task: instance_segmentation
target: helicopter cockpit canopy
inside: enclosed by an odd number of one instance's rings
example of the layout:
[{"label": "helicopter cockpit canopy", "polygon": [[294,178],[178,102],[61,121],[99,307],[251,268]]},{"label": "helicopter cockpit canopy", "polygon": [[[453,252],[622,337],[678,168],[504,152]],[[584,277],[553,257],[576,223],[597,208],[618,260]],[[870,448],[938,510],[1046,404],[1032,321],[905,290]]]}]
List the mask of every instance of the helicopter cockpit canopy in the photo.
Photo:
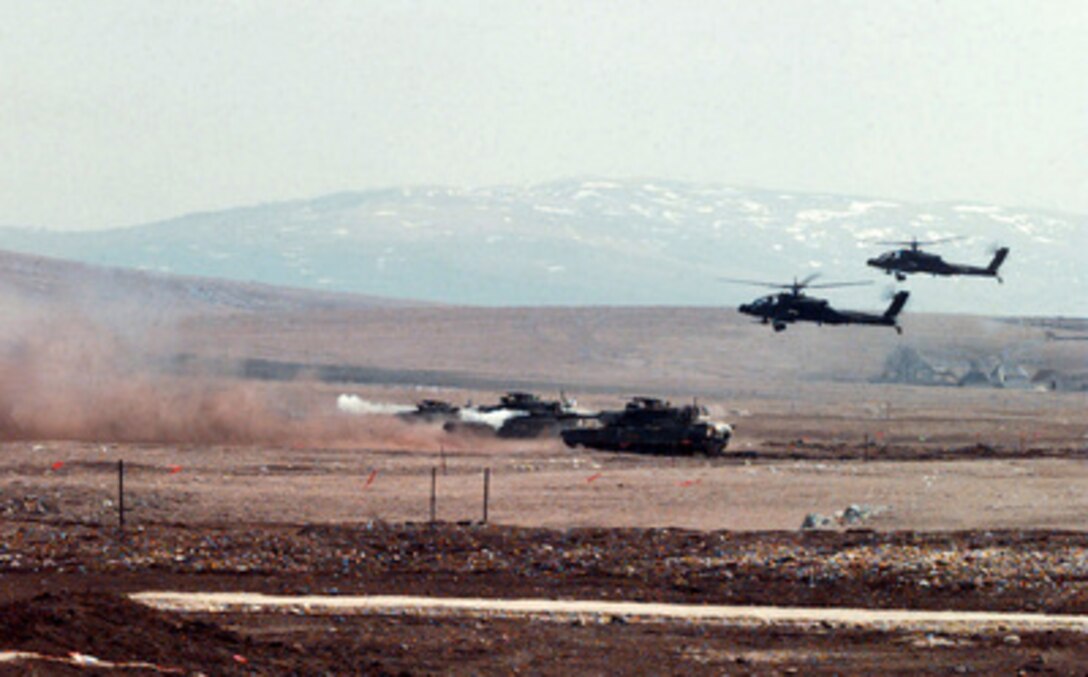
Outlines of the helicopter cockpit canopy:
[{"label": "helicopter cockpit canopy", "polygon": [[738,310],[742,313],[757,316],[767,317],[776,313],[778,304],[777,295],[769,295],[756,299],[750,303],[741,305]]},{"label": "helicopter cockpit canopy", "polygon": [[777,295],[768,295],[759,298],[746,305],[749,312],[758,313],[756,314],[766,311],[770,311],[777,305]]}]

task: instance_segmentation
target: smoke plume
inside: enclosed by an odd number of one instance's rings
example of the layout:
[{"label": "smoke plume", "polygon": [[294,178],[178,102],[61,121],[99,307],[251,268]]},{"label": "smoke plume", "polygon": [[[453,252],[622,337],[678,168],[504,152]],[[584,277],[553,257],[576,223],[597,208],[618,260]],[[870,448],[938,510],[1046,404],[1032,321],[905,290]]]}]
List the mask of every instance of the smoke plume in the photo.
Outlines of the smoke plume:
[{"label": "smoke plume", "polygon": [[102,302],[103,290],[96,290],[95,303],[84,304],[55,298],[32,298],[4,287],[0,279],[0,440],[64,440],[193,444],[339,445],[422,449],[438,447],[440,431],[414,428],[391,417],[343,417],[329,398],[299,384],[244,381],[222,374],[171,374],[161,366],[179,352],[175,331],[178,313],[162,307],[148,309],[131,304]]}]

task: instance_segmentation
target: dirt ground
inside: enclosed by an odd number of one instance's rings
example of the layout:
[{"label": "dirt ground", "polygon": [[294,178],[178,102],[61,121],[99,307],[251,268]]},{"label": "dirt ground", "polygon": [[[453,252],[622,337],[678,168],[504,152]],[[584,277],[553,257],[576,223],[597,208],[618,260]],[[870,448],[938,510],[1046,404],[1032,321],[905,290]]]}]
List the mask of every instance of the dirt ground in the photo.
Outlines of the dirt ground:
[{"label": "dirt ground", "polygon": [[[568,621],[377,616],[311,617],[271,615],[223,617],[184,617],[151,610],[113,595],[96,593],[46,594],[14,606],[0,607],[0,627],[8,641],[28,651],[56,652],[57,647],[97,645],[99,660],[132,661],[134,656],[156,667],[124,670],[124,674],[201,673],[208,674],[691,674],[956,674],[1077,673],[1087,654],[1080,637],[1058,632],[1012,634],[1005,632],[957,634],[867,631],[836,628],[743,627],[650,623],[621,623],[609,618]],[[84,674],[85,669],[38,659],[0,665],[0,674]]]},{"label": "dirt ground", "polygon": [[[592,614],[583,618],[434,616],[395,613],[319,616],[278,613],[181,614],[148,609],[123,595],[147,590],[242,590],[286,594],[412,594],[543,599],[593,599],[774,605],[1088,613],[1088,506],[1083,424],[1072,403],[1038,418],[1003,410],[976,413],[973,421],[902,403],[889,415],[860,407],[831,418],[818,410],[790,415],[788,402],[710,407],[736,421],[738,434],[725,459],[663,458],[568,449],[550,440],[505,442],[455,436],[386,419],[371,427],[387,447],[161,444],[15,441],[0,446],[0,652],[27,652],[0,662],[0,674],[79,674],[89,656],[136,674],[434,674],[822,674],[1075,673],[1088,659],[1088,638],[1078,631],[1001,627],[918,629],[775,623],[759,626],[673,621],[636,621]],[[125,532],[118,532],[118,461],[124,461]],[[483,469],[490,469],[488,524],[483,525]],[[394,390],[361,392],[378,402],[405,398]],[[810,513],[827,518],[816,531],[799,530]],[[429,524],[432,471],[436,486],[435,524]],[[318,388],[314,400],[330,401],[336,393]]]},{"label": "dirt ground", "polygon": [[[664,458],[569,449],[556,440],[501,441],[444,434],[438,425],[407,425],[386,416],[372,417],[385,448],[361,448],[347,443],[332,447],[40,442],[0,443],[0,517],[111,525],[117,522],[117,462],[125,463],[126,517],[129,523],[340,523],[373,520],[396,522],[430,520],[431,472],[435,472],[435,518],[448,521],[483,519],[484,470],[489,470],[488,519],[494,523],[534,527],[674,527],[705,530],[789,530],[799,528],[810,513],[831,517],[855,505],[866,513],[851,526],[883,530],[1024,529],[1084,529],[1088,515],[1088,476],[1083,439],[1086,421],[1069,414],[1066,423],[1050,420],[1044,440],[981,418],[976,432],[953,416],[913,412],[902,406],[897,418],[876,420],[880,430],[871,434],[862,431],[874,421],[862,415],[829,420],[841,431],[838,437],[812,435],[820,417],[751,412],[737,418],[737,435],[724,459]],[[907,430],[932,430],[921,442]]]},{"label": "dirt ground", "polygon": [[[434,616],[394,613],[333,616],[284,613],[183,614],[150,609],[126,596],[141,591],[247,591],[298,595],[399,594],[441,596],[1088,614],[1088,394],[1070,389],[921,387],[878,382],[888,356],[913,347],[935,360],[958,364],[1008,357],[1008,365],[1077,375],[1088,365],[1088,341],[1048,341],[1038,322],[958,316],[906,316],[903,333],[855,328],[794,327],[778,335],[726,308],[509,308],[391,307],[202,281],[170,283],[53,269],[59,262],[37,261],[0,276],[0,670],[0,674],[83,674],[89,671],[143,674],[952,674],[1079,673],[1088,662],[1088,637],[1071,630],[965,626],[926,630],[828,624],[737,624],[584,617]],[[377,405],[406,405],[424,397],[488,403],[507,388],[575,396],[584,408],[618,408],[633,394],[697,401],[737,430],[725,459],[657,458],[566,449],[555,441],[500,442],[405,425],[387,416],[349,416],[336,411],[337,396],[349,392]],[[124,532],[119,527],[118,464],[124,461]],[[489,471],[487,524],[483,524],[485,471]]]},{"label": "dirt ground", "polygon": [[[34,651],[60,659],[74,651],[106,661],[134,662],[209,674],[419,673],[496,674],[630,673],[859,674],[881,669],[896,674],[1051,672],[1070,674],[1088,658],[1088,643],[1079,632],[968,625],[935,630],[872,628],[826,623],[802,626],[636,621],[604,616],[523,619],[471,616],[254,614],[182,615],[150,610],[120,595],[143,590],[247,590],[293,594],[401,593],[509,598],[590,599],[884,608],[995,609],[1082,614],[1088,612],[1086,553],[1088,535],[1023,532],[921,534],[863,532],[751,533],[662,530],[547,530],[452,524],[257,527],[149,525],[133,529],[123,538],[111,528],[29,522],[3,525],[3,573],[0,577],[0,633],[7,651]],[[6,666],[20,674],[33,667],[37,674],[72,674],[70,665],[25,658]]]}]

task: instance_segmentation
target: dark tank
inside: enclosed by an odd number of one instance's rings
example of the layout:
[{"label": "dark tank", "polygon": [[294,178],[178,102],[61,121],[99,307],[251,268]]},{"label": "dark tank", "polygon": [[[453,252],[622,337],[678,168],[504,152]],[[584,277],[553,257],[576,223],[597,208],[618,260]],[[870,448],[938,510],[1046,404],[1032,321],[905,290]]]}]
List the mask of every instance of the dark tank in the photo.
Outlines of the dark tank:
[{"label": "dark tank", "polygon": [[510,392],[500,398],[499,408],[519,413],[506,419],[498,429],[496,433],[498,437],[521,439],[543,437],[557,437],[563,430],[576,426],[585,416],[574,411],[572,405],[561,395],[561,400],[543,400],[534,394],[522,392]]},{"label": "dark tank", "polygon": [[460,408],[445,401],[430,399],[418,401],[414,410],[396,414],[404,421],[416,423],[427,423],[446,422],[455,420],[459,417]]},{"label": "dark tank", "polygon": [[570,403],[563,397],[559,400],[544,400],[532,393],[513,391],[501,396],[498,404],[481,406],[464,410],[465,414],[460,419],[447,422],[443,427],[447,432],[489,435],[510,439],[525,439],[543,437],[556,437],[563,430],[577,425],[584,415],[575,411]]},{"label": "dark tank", "polygon": [[595,449],[672,456],[704,455],[709,457],[721,455],[730,440],[732,429],[728,424],[706,420],[706,409],[697,405],[674,406],[663,400],[637,396],[629,402],[622,411],[603,411],[594,419],[586,419],[579,427],[561,431],[561,437],[568,447],[580,446]]}]

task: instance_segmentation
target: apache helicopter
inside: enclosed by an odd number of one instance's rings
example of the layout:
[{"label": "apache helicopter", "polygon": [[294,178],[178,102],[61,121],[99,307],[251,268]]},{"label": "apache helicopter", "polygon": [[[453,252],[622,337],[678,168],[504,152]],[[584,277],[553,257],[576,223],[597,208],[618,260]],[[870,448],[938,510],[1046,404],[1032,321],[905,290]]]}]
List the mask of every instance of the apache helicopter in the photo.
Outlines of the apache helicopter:
[{"label": "apache helicopter", "polygon": [[766,296],[739,307],[739,312],[760,318],[762,324],[771,324],[776,333],[785,330],[788,324],[800,321],[814,322],[820,325],[860,324],[890,326],[901,334],[902,330],[897,321],[897,317],[908,299],[910,292],[902,291],[895,294],[887,310],[882,314],[833,309],[826,300],[807,296],[801,292],[807,288],[829,288],[868,285],[872,282],[829,283],[814,285],[810,283],[819,275],[814,273],[800,281],[794,280],[793,284],[779,284],[756,281],[721,278],[728,281],[787,290]]},{"label": "apache helicopter", "polygon": [[987,267],[983,267],[945,262],[939,255],[929,253],[919,249],[919,245],[930,245],[961,239],[961,236],[924,241],[919,240],[880,242],[873,243],[884,245],[904,245],[910,247],[884,253],[867,261],[869,266],[885,270],[887,274],[895,274],[896,279],[901,282],[905,280],[907,274],[922,273],[945,276],[957,275],[995,277],[999,283],[1003,281],[997,272],[1010,250],[1006,247],[997,249],[991,262]]}]

